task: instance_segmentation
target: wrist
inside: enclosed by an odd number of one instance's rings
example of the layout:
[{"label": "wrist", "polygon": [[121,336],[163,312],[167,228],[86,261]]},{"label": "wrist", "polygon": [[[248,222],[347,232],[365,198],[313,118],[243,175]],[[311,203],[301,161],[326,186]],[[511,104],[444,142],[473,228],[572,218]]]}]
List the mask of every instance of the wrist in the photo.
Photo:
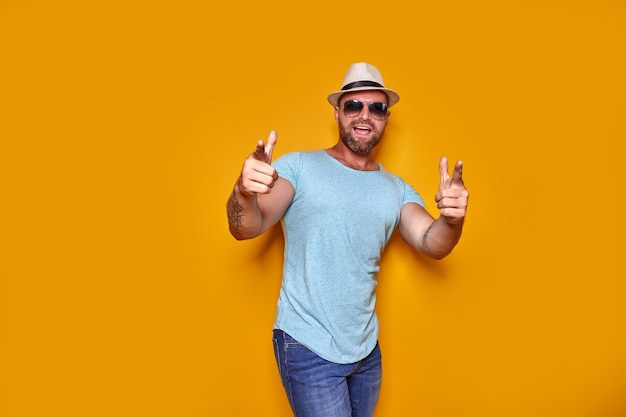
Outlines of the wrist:
[{"label": "wrist", "polygon": [[254,193],[252,193],[245,191],[245,187],[243,185],[243,181],[240,177],[235,184],[233,188],[233,194],[237,197],[239,197],[247,200],[255,197],[257,195]]},{"label": "wrist", "polygon": [[445,223],[451,226],[456,227],[462,227],[464,223],[465,217],[453,217],[441,215],[440,217],[445,221]]}]

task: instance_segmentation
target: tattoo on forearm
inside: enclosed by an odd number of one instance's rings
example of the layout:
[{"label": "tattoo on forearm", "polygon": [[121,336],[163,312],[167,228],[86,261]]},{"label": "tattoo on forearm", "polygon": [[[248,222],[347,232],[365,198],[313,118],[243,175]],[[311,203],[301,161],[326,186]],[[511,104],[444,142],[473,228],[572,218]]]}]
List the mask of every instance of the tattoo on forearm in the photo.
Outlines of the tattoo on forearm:
[{"label": "tattoo on forearm", "polygon": [[427,242],[429,234],[434,223],[431,223],[431,224],[425,232],[422,239],[423,246],[426,248],[428,248],[428,242]]},{"label": "tattoo on forearm", "polygon": [[242,225],[242,216],[241,212],[243,211],[243,207],[239,203],[233,191],[228,201],[227,212],[230,226],[238,230]]}]

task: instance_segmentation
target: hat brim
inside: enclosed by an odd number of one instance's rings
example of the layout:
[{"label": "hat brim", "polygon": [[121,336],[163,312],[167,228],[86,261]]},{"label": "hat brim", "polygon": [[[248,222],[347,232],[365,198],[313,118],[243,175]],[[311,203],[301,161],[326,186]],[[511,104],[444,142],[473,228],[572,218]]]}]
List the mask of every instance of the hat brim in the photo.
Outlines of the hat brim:
[{"label": "hat brim", "polygon": [[379,90],[385,92],[388,98],[388,107],[390,107],[397,103],[400,99],[398,94],[393,90],[387,88],[375,87],[359,87],[347,90],[342,90],[334,92],[328,95],[327,99],[329,103],[333,106],[338,106],[340,97],[345,94],[358,91]]}]

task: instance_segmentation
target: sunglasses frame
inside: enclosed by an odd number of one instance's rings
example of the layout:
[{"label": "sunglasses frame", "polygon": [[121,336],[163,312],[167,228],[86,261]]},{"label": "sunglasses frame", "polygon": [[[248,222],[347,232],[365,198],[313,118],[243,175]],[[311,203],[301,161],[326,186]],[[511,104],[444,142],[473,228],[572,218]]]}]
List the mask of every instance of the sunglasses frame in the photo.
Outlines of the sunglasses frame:
[{"label": "sunglasses frame", "polygon": [[[354,118],[358,116],[363,110],[366,103],[369,112],[372,117],[377,120],[384,120],[388,117],[389,113],[389,107],[386,103],[380,102],[366,102],[359,100],[348,100],[341,105],[341,107],[345,116],[349,118]],[[354,109],[349,110],[351,114],[355,111],[357,112],[353,115],[349,115],[346,111],[346,104],[354,104],[358,108],[358,112]]]}]

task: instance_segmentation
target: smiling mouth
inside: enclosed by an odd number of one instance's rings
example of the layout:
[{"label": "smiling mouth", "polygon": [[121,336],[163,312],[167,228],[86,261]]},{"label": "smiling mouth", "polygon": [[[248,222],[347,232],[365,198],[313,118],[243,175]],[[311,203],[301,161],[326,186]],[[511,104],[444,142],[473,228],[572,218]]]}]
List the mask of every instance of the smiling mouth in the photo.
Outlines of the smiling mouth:
[{"label": "smiling mouth", "polygon": [[353,130],[360,134],[367,134],[371,132],[373,130],[370,127],[361,125],[358,125],[353,127]]}]

